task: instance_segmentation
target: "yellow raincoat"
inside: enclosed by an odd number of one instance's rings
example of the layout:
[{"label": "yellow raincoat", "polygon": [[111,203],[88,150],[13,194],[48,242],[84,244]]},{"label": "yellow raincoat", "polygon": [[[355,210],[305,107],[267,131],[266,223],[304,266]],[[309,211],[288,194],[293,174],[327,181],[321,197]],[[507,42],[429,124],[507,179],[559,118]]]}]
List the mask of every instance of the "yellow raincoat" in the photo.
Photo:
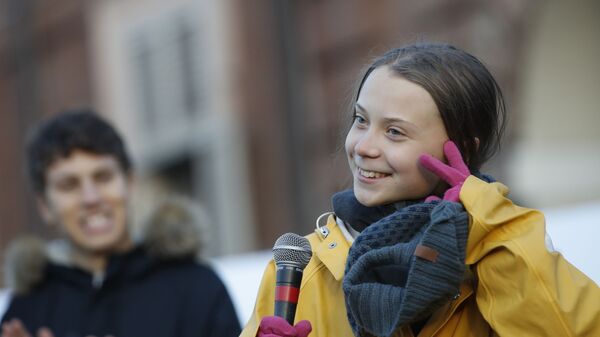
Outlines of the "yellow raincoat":
[{"label": "yellow raincoat", "polygon": [[[506,197],[508,189],[500,183],[486,183],[471,175],[465,182],[460,193],[460,199],[468,213],[470,221],[466,257],[466,263],[469,270],[461,286],[460,296],[434,312],[417,337],[438,336],[442,337],[499,336],[515,337],[532,336],[579,336],[600,337],[600,288],[591,280],[570,264],[558,253],[548,251],[545,244],[545,222],[541,212],[516,206]],[[313,257],[304,272],[295,320],[309,320],[314,328],[309,337],[338,337],[353,336],[346,314],[342,284],[346,258],[350,246],[336,223],[334,216],[330,216],[326,224],[329,234],[325,237],[319,230],[308,236],[313,250]],[[275,268],[272,260],[265,270],[253,314],[240,336],[251,337],[256,336],[261,317],[273,315]],[[395,336],[414,336],[408,325],[398,329]]]}]

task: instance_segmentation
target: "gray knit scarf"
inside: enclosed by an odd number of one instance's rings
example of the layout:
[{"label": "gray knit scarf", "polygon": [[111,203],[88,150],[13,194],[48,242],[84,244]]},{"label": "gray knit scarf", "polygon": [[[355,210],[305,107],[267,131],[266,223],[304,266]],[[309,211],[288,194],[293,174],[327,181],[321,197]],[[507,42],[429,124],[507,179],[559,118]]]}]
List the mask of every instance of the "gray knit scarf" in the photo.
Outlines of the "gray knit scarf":
[{"label": "gray knit scarf", "polygon": [[361,337],[367,333],[376,336],[390,336],[402,325],[415,322],[426,317],[457,294],[464,272],[465,249],[468,233],[468,216],[461,204],[443,200],[409,205],[386,216],[366,227],[357,238],[350,249],[346,264],[343,287],[348,318],[355,335]]}]

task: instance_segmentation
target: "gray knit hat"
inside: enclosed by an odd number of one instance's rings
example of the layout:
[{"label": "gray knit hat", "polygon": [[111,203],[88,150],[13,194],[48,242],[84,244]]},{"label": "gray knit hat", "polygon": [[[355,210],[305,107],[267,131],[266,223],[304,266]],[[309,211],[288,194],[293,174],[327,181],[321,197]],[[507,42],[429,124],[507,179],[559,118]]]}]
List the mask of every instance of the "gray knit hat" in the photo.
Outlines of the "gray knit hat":
[{"label": "gray knit hat", "polygon": [[377,336],[391,336],[398,327],[426,317],[457,294],[464,271],[465,248],[468,234],[468,216],[461,204],[447,201],[435,201],[408,206],[368,226],[357,238],[350,250],[346,265],[346,272],[343,283],[348,318],[356,336],[363,336],[367,333]]}]

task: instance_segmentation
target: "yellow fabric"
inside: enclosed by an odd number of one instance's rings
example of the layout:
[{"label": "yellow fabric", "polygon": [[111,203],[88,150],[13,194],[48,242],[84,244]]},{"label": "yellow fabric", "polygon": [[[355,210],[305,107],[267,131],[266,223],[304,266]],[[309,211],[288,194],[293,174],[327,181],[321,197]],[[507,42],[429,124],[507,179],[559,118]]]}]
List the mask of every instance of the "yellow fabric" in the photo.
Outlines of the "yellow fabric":
[{"label": "yellow fabric", "polygon": [[[310,321],[313,328],[310,336],[352,336],[351,328],[347,320],[341,281],[344,273],[344,265],[349,249],[349,245],[332,216],[330,216],[326,225],[331,232],[325,239],[317,232],[307,236],[313,250],[313,257],[305,269],[302,280],[296,315],[296,321],[306,319]],[[266,268],[261,284],[253,315],[240,336],[256,336],[260,319],[265,316],[273,315],[274,307],[275,273],[275,266],[272,260]]]},{"label": "yellow fabric", "polygon": [[499,183],[488,184],[472,176],[467,179],[460,193],[460,198],[471,218],[471,228],[467,246],[466,264],[473,265],[479,280],[476,295],[477,304],[484,318],[499,336],[600,336],[600,288],[594,282],[566,261],[560,253],[548,251],[545,244],[545,222],[542,212],[516,206],[506,197],[509,188]]},{"label": "yellow fabric", "polygon": [[[448,303],[433,314],[417,337],[438,336],[442,337],[519,336],[600,336],[600,291],[597,285],[565,260],[560,254],[548,252],[545,247],[545,226],[541,212],[516,206],[505,197],[509,189],[498,183],[488,184],[472,176],[465,181],[461,191],[460,198],[470,216],[470,230],[467,248],[466,262],[470,269],[461,285],[460,297]],[[318,231],[308,236],[313,250],[313,257],[304,272],[295,321],[306,319],[312,323],[313,331],[309,337],[320,337],[353,336],[347,319],[341,282],[348,252],[349,245],[336,223],[334,217],[330,216],[326,226],[330,231],[325,239]],[[273,315],[275,267],[271,260],[266,269],[260,287],[253,314],[240,336],[255,337],[261,317]],[[414,337],[407,325],[398,330],[395,336]]]}]

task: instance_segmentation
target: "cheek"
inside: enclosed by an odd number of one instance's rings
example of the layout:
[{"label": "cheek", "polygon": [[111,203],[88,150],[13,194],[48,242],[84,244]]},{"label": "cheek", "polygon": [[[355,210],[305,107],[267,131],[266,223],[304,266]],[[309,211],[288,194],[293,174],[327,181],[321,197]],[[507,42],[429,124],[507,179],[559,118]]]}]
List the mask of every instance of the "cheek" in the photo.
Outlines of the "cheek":
[{"label": "cheek", "polygon": [[436,175],[425,168],[419,164],[418,168],[420,176],[421,176],[423,180],[427,185],[429,189],[432,189],[440,183],[441,179]]},{"label": "cheek", "polygon": [[129,198],[130,186],[125,179],[118,179],[107,185],[104,189],[104,194],[108,200],[112,201],[112,202],[121,204],[121,203],[125,204]]},{"label": "cheek", "polygon": [[77,204],[76,199],[73,195],[55,194],[49,197],[48,205],[50,212],[56,220],[60,220],[66,218],[71,217],[75,214],[77,209]]},{"label": "cheek", "polygon": [[396,172],[405,175],[415,176],[420,174],[418,159],[422,152],[421,150],[409,147],[394,146],[388,153],[391,153],[389,163]]},{"label": "cheek", "polygon": [[128,201],[129,197],[128,191],[123,189],[122,189],[118,191],[113,191],[115,192],[110,195],[110,201],[113,205],[113,207],[118,207],[119,209],[123,209],[127,208]]},{"label": "cheek", "polygon": [[429,154],[443,162],[446,163],[445,154],[444,156],[443,149],[443,143],[438,145],[438,144],[429,151]]},{"label": "cheek", "polygon": [[355,143],[356,143],[355,138],[351,130],[350,130],[347,135],[345,141],[345,151],[347,156],[350,157],[353,155],[353,150]]},{"label": "cheek", "polygon": [[419,163],[418,159],[423,153],[428,153],[421,149],[413,149],[394,154],[391,165],[402,180],[404,184],[412,185],[413,189],[421,191],[430,190],[434,188],[439,183],[439,178],[435,175],[426,169]]}]

